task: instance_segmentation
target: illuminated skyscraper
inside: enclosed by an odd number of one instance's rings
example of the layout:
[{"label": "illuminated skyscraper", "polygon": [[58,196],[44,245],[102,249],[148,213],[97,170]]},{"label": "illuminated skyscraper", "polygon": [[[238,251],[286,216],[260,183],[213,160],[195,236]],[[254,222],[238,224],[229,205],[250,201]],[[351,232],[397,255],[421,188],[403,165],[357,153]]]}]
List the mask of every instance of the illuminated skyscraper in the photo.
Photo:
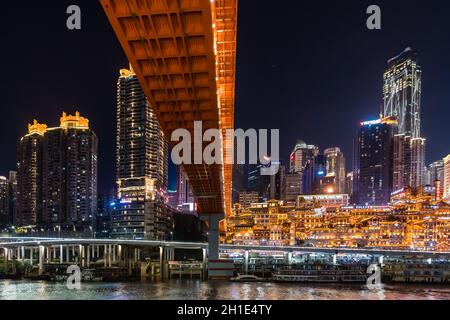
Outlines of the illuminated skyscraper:
[{"label": "illuminated skyscraper", "polygon": [[340,148],[337,147],[333,148],[325,149],[324,153],[326,160],[326,170],[327,176],[334,176],[335,189],[334,193],[342,194],[345,193],[345,185],[346,173],[345,166],[346,166],[345,162],[345,158]]},{"label": "illuminated skyscraper", "polygon": [[389,203],[392,190],[392,170],[393,138],[397,129],[397,122],[389,118],[362,123],[358,134],[358,138],[356,146],[357,161],[359,168],[355,171],[358,174],[353,178],[359,181],[355,182],[354,201],[362,205],[383,205]]},{"label": "illuminated skyscraper", "polygon": [[411,186],[411,137],[403,134],[396,134],[393,139],[393,191],[397,191],[407,187]]},{"label": "illuminated skyscraper", "polygon": [[420,138],[412,138],[411,141],[411,177],[410,186],[416,190],[421,187],[425,186],[425,157],[426,143],[426,139]]},{"label": "illuminated skyscraper", "polygon": [[286,182],[285,183],[286,177],[286,167],[282,164],[280,162],[280,165],[278,173],[274,175],[270,176],[270,194],[269,196],[270,200],[280,200],[284,199]]},{"label": "illuminated skyscraper", "polygon": [[450,201],[450,154],[443,159],[444,165],[444,181],[443,185],[444,189],[444,198],[448,201]]},{"label": "illuminated skyscraper", "polygon": [[422,72],[420,67],[417,62],[417,54],[410,48],[406,48],[401,54],[393,58],[388,61],[388,67],[384,74],[383,99],[383,103],[381,113],[383,117],[395,116],[398,121],[399,133],[414,138],[419,138],[421,133],[420,128],[421,121],[420,117],[421,107],[421,80]]},{"label": "illuminated skyscraper", "polygon": [[118,198],[120,202],[112,213],[112,236],[118,238],[150,239],[157,240],[166,238],[169,219],[165,204],[168,181],[168,145],[158,121],[147,99],[133,70],[121,69],[117,85],[117,120],[116,143],[116,170],[118,189]]},{"label": "illuminated skyscraper", "polygon": [[10,171],[9,174],[8,178],[9,188],[9,222],[10,224],[14,224],[15,219],[17,215],[17,202],[18,182],[17,171]]},{"label": "illuminated skyscraper", "polygon": [[430,164],[428,168],[429,176],[427,183],[434,186],[434,182],[438,180],[439,181],[443,184],[444,182],[444,160],[439,160]]},{"label": "illuminated skyscraper", "polygon": [[299,140],[293,150],[290,157],[290,173],[302,173],[305,166],[308,161],[314,159],[318,155],[319,151],[318,147],[311,145],[307,145],[303,140]]},{"label": "illuminated skyscraper", "polygon": [[17,214],[14,223],[18,226],[36,225],[41,218],[42,208],[42,184],[43,144],[44,136],[47,131],[47,125],[38,123],[35,119],[34,124],[29,124],[28,129],[28,134],[21,138],[18,148],[18,172],[17,177],[18,181],[17,190]]},{"label": "illuminated skyscraper", "polygon": [[7,178],[2,176],[0,176],[0,226],[6,226],[10,224],[9,207],[9,183]]},{"label": "illuminated skyscraper", "polygon": [[43,146],[43,157],[42,204],[42,218],[39,222],[49,226],[59,225],[89,227],[97,211],[97,166],[98,140],[96,135],[89,125],[89,120],[81,116],[77,111],[75,115],[68,115],[64,112],[60,120],[60,127],[48,128],[44,135]]},{"label": "illuminated skyscraper", "polygon": [[188,177],[181,166],[177,169],[177,202],[176,207],[180,209],[181,211],[186,212],[194,212],[195,208],[195,201],[192,188],[190,185]]},{"label": "illuminated skyscraper", "polygon": [[286,175],[285,186],[285,192],[284,199],[287,205],[295,205],[297,200],[297,197],[302,194],[302,189],[301,191],[303,175],[299,173],[287,173]]},{"label": "illuminated skyscraper", "polygon": [[[324,180],[327,175],[326,167],[327,167],[326,157],[321,154],[317,154],[312,160],[308,160],[303,170],[301,192],[301,194],[307,195],[316,194],[321,194],[324,184]],[[334,193],[335,187],[335,179],[334,174],[327,179],[327,186],[331,182]]]}]

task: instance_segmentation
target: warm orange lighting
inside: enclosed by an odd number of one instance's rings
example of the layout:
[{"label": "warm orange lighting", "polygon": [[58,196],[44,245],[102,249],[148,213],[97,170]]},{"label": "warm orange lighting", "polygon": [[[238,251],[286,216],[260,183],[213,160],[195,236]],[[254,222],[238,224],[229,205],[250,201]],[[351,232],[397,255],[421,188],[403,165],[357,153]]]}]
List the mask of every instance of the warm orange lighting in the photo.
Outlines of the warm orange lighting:
[{"label": "warm orange lighting", "polygon": [[43,135],[46,133],[47,129],[47,125],[45,124],[41,124],[36,120],[34,120],[33,124],[29,124],[28,127],[28,133],[31,134],[36,134]]},{"label": "warm orange lighting", "polygon": [[67,115],[64,111],[63,114],[60,120],[60,124],[61,128],[65,128],[66,129],[70,128],[85,129],[89,129],[89,121],[87,118],[81,117],[79,112],[76,112],[75,116],[71,115]]}]

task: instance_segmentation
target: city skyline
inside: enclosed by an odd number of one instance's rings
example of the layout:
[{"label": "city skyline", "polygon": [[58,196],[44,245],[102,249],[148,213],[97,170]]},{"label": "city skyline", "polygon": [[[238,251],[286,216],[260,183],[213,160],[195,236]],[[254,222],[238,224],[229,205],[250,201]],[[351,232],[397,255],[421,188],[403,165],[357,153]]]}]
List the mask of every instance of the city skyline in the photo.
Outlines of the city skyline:
[{"label": "city skyline", "polygon": [[[242,21],[239,36],[241,45],[238,54],[238,63],[240,70],[238,74],[236,113],[237,126],[242,128],[259,127],[274,128],[281,127],[281,157],[286,161],[293,144],[300,138],[323,149],[335,146],[341,147],[347,160],[351,158],[353,137],[357,130],[359,121],[376,119],[382,100],[383,71],[386,67],[387,60],[398,54],[407,46],[413,47],[418,53],[423,72],[422,108],[424,136],[427,140],[427,164],[436,161],[448,153],[444,127],[437,122],[436,114],[441,113],[445,117],[450,99],[445,89],[445,83],[450,83],[447,60],[435,53],[444,52],[448,45],[433,37],[425,36],[427,25],[426,21],[419,27],[423,29],[419,36],[409,28],[411,34],[402,29],[411,27],[407,23],[387,38],[384,30],[377,33],[369,33],[351,18],[348,30],[327,30],[318,22],[313,22],[302,16],[302,25],[308,23],[331,33],[319,41],[299,26],[299,34],[302,40],[298,43],[284,45],[283,53],[295,59],[284,59],[271,47],[266,53],[260,53],[251,64],[250,57],[258,48],[257,42],[263,37],[264,32],[256,34],[248,14],[250,8],[243,2],[240,7]],[[58,10],[59,4],[53,8],[36,8],[36,12],[49,17],[48,22],[40,22],[36,32],[46,30],[49,36],[34,54],[43,61],[52,61],[55,67],[49,63],[44,73],[39,74],[38,86],[19,85],[20,79],[13,76],[29,65],[16,64],[12,70],[8,65],[5,70],[8,82],[4,85],[12,89],[5,95],[3,115],[16,125],[7,124],[0,129],[4,137],[19,137],[23,135],[23,127],[35,117],[42,122],[49,122],[53,110],[66,109],[69,113],[79,110],[91,120],[94,129],[99,136],[100,151],[99,191],[105,191],[113,187],[114,163],[114,136],[109,134],[114,126],[115,101],[114,89],[116,71],[128,65],[99,5],[87,3],[80,3],[87,13],[84,17],[83,29],[78,33],[72,33],[63,28],[59,28],[52,14]],[[365,8],[363,3],[355,6],[330,7],[319,14],[317,6],[313,5],[308,9],[324,19],[336,14],[331,20],[338,23],[339,17],[353,17],[356,10]],[[15,168],[17,139],[3,139],[6,152],[0,164],[0,172],[3,176]],[[431,14],[425,16],[443,29],[450,27],[444,20],[437,18],[440,12],[430,12],[425,8],[415,7],[404,10],[412,10],[411,15],[418,14],[421,9]],[[384,26],[388,27],[396,21],[392,15],[399,4],[383,4]],[[59,52],[64,59],[55,57],[49,51],[55,38],[67,44],[63,52]],[[345,61],[351,58],[359,68],[344,71],[338,59]],[[357,54],[350,49],[352,35],[357,37],[365,50],[358,50]],[[277,18],[273,30],[264,30],[271,34],[285,27],[293,27]],[[335,68],[326,81],[316,74],[331,67]],[[327,49],[326,42],[336,36],[340,42],[332,41],[328,45],[328,50],[334,49],[330,59],[324,59]],[[271,89],[255,94],[263,78]],[[269,115],[274,106],[286,111],[275,117]],[[103,46],[92,53],[93,38],[102,42]],[[33,101],[18,93],[23,90],[30,91]],[[51,88],[44,77],[59,79]],[[263,17],[270,13],[262,7],[258,13]],[[327,127],[326,133],[316,129],[318,125]],[[302,5],[294,4],[294,8],[306,8]],[[301,69],[303,77],[295,77]],[[19,57],[7,57],[11,62]],[[308,66],[303,62],[308,54]],[[313,113],[318,108],[325,112]],[[335,109],[347,111],[335,113]],[[346,161],[348,169],[352,161]],[[297,59],[291,52],[298,53]],[[440,63],[438,70],[433,66]],[[264,71],[265,77],[259,76]]]},{"label": "city skyline", "polygon": [[[445,14],[450,5],[415,4],[408,0],[370,2],[366,0],[331,2],[208,0],[71,0],[61,0],[53,5],[32,2],[24,11],[22,3],[7,3],[5,17],[0,20],[0,36],[4,37],[1,110],[4,119],[0,131],[3,150],[0,162],[0,299],[86,300],[181,299],[176,309],[164,308],[164,313],[181,316],[272,315],[269,300],[366,300],[450,299],[450,146],[445,119],[450,118],[450,42],[450,21]],[[230,300],[219,308],[189,305],[190,300],[205,300],[205,305]]]}]

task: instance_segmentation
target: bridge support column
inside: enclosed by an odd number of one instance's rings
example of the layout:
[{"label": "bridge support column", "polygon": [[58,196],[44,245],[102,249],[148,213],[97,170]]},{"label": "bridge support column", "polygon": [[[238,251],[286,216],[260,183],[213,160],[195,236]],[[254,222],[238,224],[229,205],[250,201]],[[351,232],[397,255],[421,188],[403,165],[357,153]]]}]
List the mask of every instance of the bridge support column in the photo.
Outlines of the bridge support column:
[{"label": "bridge support column", "polygon": [[108,255],[108,267],[111,268],[112,266],[112,245],[108,245],[108,251],[107,249]]},{"label": "bridge support column", "polygon": [[234,274],[234,262],[230,260],[220,260],[219,252],[220,232],[219,227],[220,221],[224,219],[224,214],[206,214],[199,217],[209,225],[209,236],[208,243],[209,241],[208,252],[208,278],[213,279],[227,279],[231,278]]},{"label": "bridge support column", "polygon": [[38,252],[39,258],[39,273],[38,273],[40,276],[43,275],[44,271],[44,267],[45,251],[46,251],[44,246],[39,246]]},{"label": "bridge support column", "polygon": [[2,248],[3,254],[3,258],[5,266],[5,271],[7,274],[8,270],[8,249],[6,248]]},{"label": "bridge support column", "polygon": [[288,252],[286,257],[286,261],[287,265],[290,265],[288,266],[292,265],[293,254],[292,252]]},{"label": "bridge support column", "polygon": [[114,246],[111,246],[113,263],[116,263],[116,246],[112,245]]},{"label": "bridge support column", "polygon": [[384,263],[384,257],[382,254],[380,257],[379,255],[379,259],[378,263],[381,265],[385,264]]},{"label": "bridge support column", "polygon": [[337,265],[337,254],[333,254],[333,265]]},{"label": "bridge support column", "polygon": [[220,221],[224,219],[224,214],[210,214],[208,215],[203,215],[199,217],[209,225],[209,234],[208,241],[209,245],[208,250],[208,254],[209,260],[219,260],[219,248],[220,232],[219,227]]},{"label": "bridge support column", "polygon": [[64,251],[63,245],[60,245],[59,252],[60,264],[63,264],[64,262],[63,250]]},{"label": "bridge support column", "polygon": [[244,271],[246,275],[248,274],[249,270],[249,252],[247,249],[244,254]]},{"label": "bridge support column", "polygon": [[90,268],[91,251],[91,249],[89,245],[86,246],[87,252],[85,255],[86,259],[86,264],[87,268]]},{"label": "bridge support column", "polygon": [[25,261],[25,248],[23,245],[21,248],[21,253],[22,263],[26,262]]}]

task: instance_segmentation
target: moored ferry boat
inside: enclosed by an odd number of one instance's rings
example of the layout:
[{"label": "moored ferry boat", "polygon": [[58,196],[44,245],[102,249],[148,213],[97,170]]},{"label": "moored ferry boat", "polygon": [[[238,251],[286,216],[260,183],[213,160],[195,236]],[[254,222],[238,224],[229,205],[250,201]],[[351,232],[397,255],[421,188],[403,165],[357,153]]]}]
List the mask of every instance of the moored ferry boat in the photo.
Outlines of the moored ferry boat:
[{"label": "moored ferry boat", "polygon": [[276,282],[322,283],[366,283],[367,279],[367,266],[363,265],[323,265],[325,264],[310,265],[306,264],[287,269],[281,270],[273,274],[272,280]]}]

